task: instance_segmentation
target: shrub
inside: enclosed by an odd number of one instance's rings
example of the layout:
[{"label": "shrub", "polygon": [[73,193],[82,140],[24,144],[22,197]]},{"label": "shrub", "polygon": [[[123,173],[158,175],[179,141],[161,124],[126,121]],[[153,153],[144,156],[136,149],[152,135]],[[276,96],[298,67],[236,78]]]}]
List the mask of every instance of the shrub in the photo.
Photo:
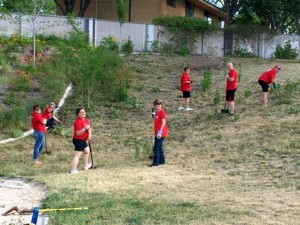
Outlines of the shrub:
[{"label": "shrub", "polygon": [[151,45],[151,52],[155,53],[159,53],[160,51],[159,42],[160,41],[156,40],[152,42]]},{"label": "shrub", "polygon": [[129,107],[132,109],[141,109],[143,105],[143,100],[139,98],[133,97],[131,98],[129,98],[128,101]]},{"label": "shrub", "polygon": [[[214,25],[209,24],[208,21],[198,18],[194,17],[176,16],[163,16],[155,18],[152,22],[153,24],[167,27],[173,36],[169,40],[168,42],[171,43],[171,46],[177,46],[170,48],[171,52],[172,53],[176,53],[180,55],[186,55],[190,53],[190,49],[192,49],[194,44],[197,42],[197,38],[200,32],[204,30],[210,30],[214,29]],[[170,54],[170,52],[166,53]]]},{"label": "shrub", "polygon": [[238,48],[236,49],[235,49],[231,55],[231,56],[235,57],[244,58],[253,58],[257,57],[254,53],[250,52],[247,48]]},{"label": "shrub", "polygon": [[287,41],[286,41],[283,47],[281,45],[277,45],[276,48],[275,52],[272,54],[272,58],[281,59],[295,59],[298,55],[298,53],[297,48],[292,48],[291,41],[289,40]]},{"label": "shrub", "polygon": [[129,39],[124,43],[122,44],[121,48],[121,52],[125,53],[126,55],[130,55],[132,54],[134,49],[134,45],[132,41]]},{"label": "shrub", "polygon": [[117,51],[117,52],[119,51],[119,47],[118,44],[117,39],[110,35],[107,37],[105,37],[101,40],[100,45],[105,47],[113,51]]},{"label": "shrub", "polygon": [[2,131],[5,130],[10,130],[11,132],[10,128],[18,129],[15,127],[21,128],[25,128],[26,121],[27,119],[27,115],[24,108],[19,107],[12,110],[7,110],[1,113],[0,116],[0,127]]},{"label": "shrub", "polygon": [[214,96],[214,104],[217,105],[221,102],[221,99],[222,97],[219,89],[217,89]]},{"label": "shrub", "polygon": [[212,74],[210,70],[209,69],[205,69],[203,73],[202,87],[202,91],[205,92],[206,92],[210,89],[212,82]]}]

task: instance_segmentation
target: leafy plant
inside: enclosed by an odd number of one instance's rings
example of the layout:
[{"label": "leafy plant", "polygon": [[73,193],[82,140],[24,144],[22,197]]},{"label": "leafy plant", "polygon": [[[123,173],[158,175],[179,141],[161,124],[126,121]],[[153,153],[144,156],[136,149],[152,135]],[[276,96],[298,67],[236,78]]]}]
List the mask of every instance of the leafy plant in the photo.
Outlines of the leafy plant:
[{"label": "leafy plant", "polygon": [[153,93],[157,93],[160,92],[160,88],[158,87],[153,87],[152,90]]},{"label": "leafy plant", "polygon": [[141,109],[143,105],[144,104],[142,99],[136,97],[132,97],[128,99],[128,103],[130,108],[133,109]]},{"label": "leafy plant", "polygon": [[119,47],[118,44],[117,39],[110,35],[108,36],[103,38],[100,43],[100,46],[103,46],[113,51],[119,52],[117,51],[119,51]]},{"label": "leafy plant", "polygon": [[172,16],[162,16],[155,18],[152,22],[153,24],[167,27],[170,32],[174,35],[167,42],[171,44],[172,48],[167,48],[173,52],[183,56],[189,54],[193,46],[197,41],[197,37],[201,31],[214,29],[214,25],[211,25],[206,21],[202,19],[194,17]]},{"label": "leafy plant", "polygon": [[151,45],[151,52],[155,53],[159,53],[160,51],[159,42],[160,41],[156,40],[152,42]]},{"label": "leafy plant", "polygon": [[219,89],[216,89],[214,97],[213,101],[214,99],[214,104],[217,105],[221,102],[221,99],[222,97]]},{"label": "leafy plant", "polygon": [[232,57],[247,58],[253,58],[257,57],[254,53],[250,52],[247,48],[236,48],[231,55]]},{"label": "leafy plant", "polygon": [[275,51],[272,55],[273,58],[282,59],[294,59],[298,56],[298,52],[297,48],[292,48],[291,41],[289,40],[287,41],[286,41],[283,47],[281,45],[277,45]]},{"label": "leafy plant", "polygon": [[212,74],[210,70],[211,69],[205,69],[203,72],[203,79],[201,84],[202,86],[202,90],[203,92],[207,92],[210,88],[212,83]]},{"label": "leafy plant", "polygon": [[122,117],[122,112],[121,110],[114,107],[110,107],[109,110],[109,112],[108,117],[112,119],[118,119]]},{"label": "leafy plant", "polygon": [[300,104],[298,104],[296,105],[291,107],[287,109],[287,112],[290,114],[298,114],[300,111]]},{"label": "leafy plant", "polygon": [[121,52],[125,53],[126,55],[130,55],[132,54],[134,49],[134,45],[132,41],[129,39],[124,43],[122,44],[121,48]]},{"label": "leafy plant", "polygon": [[135,90],[139,92],[141,92],[145,89],[145,85],[143,83],[139,83],[135,85]]}]

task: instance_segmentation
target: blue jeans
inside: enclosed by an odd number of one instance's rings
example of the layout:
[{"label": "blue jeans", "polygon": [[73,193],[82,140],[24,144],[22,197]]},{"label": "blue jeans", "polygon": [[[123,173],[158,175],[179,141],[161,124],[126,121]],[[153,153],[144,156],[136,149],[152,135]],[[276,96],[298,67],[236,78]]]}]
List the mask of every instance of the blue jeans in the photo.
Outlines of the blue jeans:
[{"label": "blue jeans", "polygon": [[163,137],[159,139],[156,137],[155,136],[155,141],[153,149],[154,149],[154,154],[153,161],[152,165],[155,166],[157,166],[161,164],[165,164],[165,158],[163,148],[163,143],[164,139]]},{"label": "blue jeans", "polygon": [[35,142],[33,153],[33,160],[37,160],[40,153],[43,150],[44,146],[44,141],[45,133],[42,132],[37,130],[36,131],[35,129],[33,134],[36,141]]}]

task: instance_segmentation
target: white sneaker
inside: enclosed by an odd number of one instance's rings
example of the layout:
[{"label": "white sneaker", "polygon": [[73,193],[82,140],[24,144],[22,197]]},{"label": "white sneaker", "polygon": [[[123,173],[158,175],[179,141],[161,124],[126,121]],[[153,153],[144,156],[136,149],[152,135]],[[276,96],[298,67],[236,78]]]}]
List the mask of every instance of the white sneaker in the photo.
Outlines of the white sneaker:
[{"label": "white sneaker", "polygon": [[184,110],[187,111],[192,111],[194,109],[189,107],[188,107]]},{"label": "white sneaker", "polygon": [[84,170],[87,170],[91,168],[92,167],[92,163],[88,163],[87,166],[84,167]]},{"label": "white sneaker", "polygon": [[80,172],[77,170],[71,170],[70,173],[72,174],[76,174]]},{"label": "white sneaker", "polygon": [[180,106],[178,109],[178,111],[180,111],[184,109],[184,108]]}]

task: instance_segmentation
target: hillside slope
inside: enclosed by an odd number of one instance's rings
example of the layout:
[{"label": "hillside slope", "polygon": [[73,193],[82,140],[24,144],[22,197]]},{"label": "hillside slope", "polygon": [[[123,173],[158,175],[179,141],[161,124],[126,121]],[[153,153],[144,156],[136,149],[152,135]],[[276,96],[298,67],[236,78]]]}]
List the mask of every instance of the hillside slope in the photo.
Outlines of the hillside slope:
[{"label": "hillside slope", "polygon": [[[51,134],[48,135],[48,148],[52,148],[52,154],[41,156],[44,163],[40,168],[27,167],[31,153],[32,139],[28,138],[21,142],[6,145],[4,152],[8,153],[0,156],[8,165],[1,168],[2,175],[29,177],[46,183],[50,193],[62,192],[71,187],[83,192],[94,193],[104,193],[121,198],[128,197],[152,201],[179,202],[195,204],[199,207],[207,207],[212,211],[207,214],[203,213],[203,221],[199,218],[186,218],[179,212],[178,217],[182,216],[187,224],[299,224],[300,196],[300,162],[299,155],[300,151],[299,122],[299,100],[298,73],[300,66],[298,62],[281,62],[283,68],[278,75],[278,81],[281,86],[277,93],[271,93],[269,108],[262,108],[261,89],[257,82],[258,76],[264,71],[274,66],[275,62],[258,59],[231,59],[240,75],[240,84],[236,96],[236,117],[232,118],[219,112],[223,108],[224,98],[216,106],[213,100],[217,89],[223,94],[225,73],[223,59],[204,57],[173,57],[140,55],[128,58],[127,66],[132,71],[130,83],[130,94],[137,104],[143,102],[142,107],[130,108],[121,112],[100,106],[93,106],[90,118],[93,128],[93,153],[96,169],[73,176],[68,174],[73,147],[69,137]],[[151,151],[152,139],[152,128],[151,109],[154,98],[163,98],[164,107],[168,115],[169,135],[165,141],[166,165],[158,168],[147,168],[150,163],[145,153]],[[179,90],[179,78],[183,69],[187,65],[191,66],[191,76],[194,81],[191,104],[194,110],[190,112],[177,112],[181,94]],[[203,69],[210,68],[213,75],[213,84],[208,93],[200,93]],[[289,93],[284,87],[292,83],[292,89]],[[13,166],[16,162],[22,165],[20,170]],[[64,126],[71,127],[72,121],[66,121]],[[177,224],[184,224],[182,220],[178,218]],[[9,155],[8,151],[19,151]],[[114,224],[125,224],[117,220]],[[154,221],[143,224],[154,224]],[[169,224],[167,221],[159,224]]]}]

